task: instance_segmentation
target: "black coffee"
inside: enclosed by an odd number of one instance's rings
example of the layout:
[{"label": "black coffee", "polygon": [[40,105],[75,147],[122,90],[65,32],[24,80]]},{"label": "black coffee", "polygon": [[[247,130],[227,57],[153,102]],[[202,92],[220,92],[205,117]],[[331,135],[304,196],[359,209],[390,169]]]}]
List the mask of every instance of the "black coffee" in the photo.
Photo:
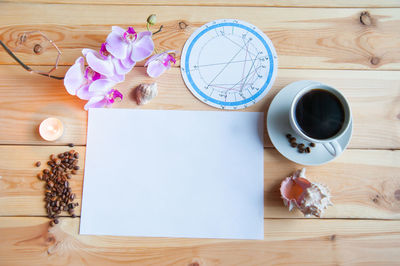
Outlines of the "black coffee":
[{"label": "black coffee", "polygon": [[325,90],[317,89],[313,89],[301,97],[297,103],[295,113],[297,122],[303,133],[312,138],[319,139],[327,139],[337,134],[343,126],[345,117],[345,111],[339,99],[333,94]]}]

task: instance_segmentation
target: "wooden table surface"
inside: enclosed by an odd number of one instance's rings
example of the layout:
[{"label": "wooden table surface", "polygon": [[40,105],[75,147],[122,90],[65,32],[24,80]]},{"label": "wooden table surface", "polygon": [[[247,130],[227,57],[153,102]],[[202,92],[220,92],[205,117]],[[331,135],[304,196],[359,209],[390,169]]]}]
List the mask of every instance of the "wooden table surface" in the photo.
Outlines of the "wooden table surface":
[{"label": "wooden table surface", "polygon": [[[77,151],[85,153],[87,113],[83,110],[84,102],[67,94],[61,81],[55,80],[29,73],[19,66],[0,47],[0,265],[22,265],[51,264],[90,265],[131,263],[161,265],[296,264],[346,264],[399,265],[400,258],[400,0],[333,1],[315,0],[306,1],[284,0],[207,0],[203,1],[167,0],[54,0],[2,0],[0,4],[0,39],[13,50],[21,33],[32,30],[40,30],[57,43],[63,53],[58,72],[62,75],[80,54],[82,47],[98,49],[113,25],[124,27],[133,26],[138,30],[144,30],[147,16],[153,13],[157,14],[158,25],[163,24],[164,30],[154,37],[156,45],[162,49],[182,49],[184,42],[194,30],[207,22],[220,18],[237,18],[256,25],[267,34],[275,45],[279,58],[279,72],[273,88],[263,100],[244,111],[266,111],[272,99],[281,88],[293,81],[304,79],[317,80],[339,88],[350,101],[354,117],[354,132],[349,148],[336,160],[323,166],[307,167],[310,179],[326,184],[332,190],[334,206],[330,207],[323,219],[306,219],[298,212],[290,212],[284,207],[278,190],[281,180],[300,167],[281,156],[267,139],[264,156],[265,210],[265,235],[262,241],[94,236],[82,236],[78,234],[79,218],[62,217],[56,227],[49,228],[43,201],[43,183],[36,178],[37,169],[33,164],[38,160],[45,162],[50,154],[68,150],[67,143],[74,143]],[[181,77],[178,62],[176,66],[157,79],[160,94],[142,109],[215,110],[197,100],[186,88]],[[47,70],[55,61],[55,53],[37,39],[30,39],[23,47],[19,47],[17,55],[27,64]],[[152,81],[139,65],[127,76],[127,80],[118,86],[125,96],[124,102],[115,104],[114,108],[139,108],[129,97],[130,90],[139,83]],[[40,121],[51,116],[60,118],[66,127],[64,135],[59,141],[51,143],[41,140],[37,131]],[[81,171],[70,183],[80,202],[83,176]],[[37,44],[44,46],[40,55],[34,53],[32,47]],[[79,166],[84,167],[83,158]]]}]

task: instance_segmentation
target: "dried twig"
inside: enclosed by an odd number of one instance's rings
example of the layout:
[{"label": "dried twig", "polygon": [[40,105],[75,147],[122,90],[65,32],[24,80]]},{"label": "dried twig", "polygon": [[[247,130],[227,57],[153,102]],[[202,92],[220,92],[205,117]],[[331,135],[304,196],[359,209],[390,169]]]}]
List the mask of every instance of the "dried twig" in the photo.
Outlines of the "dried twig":
[{"label": "dried twig", "polygon": [[64,79],[64,77],[55,76],[51,75],[52,72],[58,68],[59,59],[60,59],[62,53],[61,52],[55,43],[51,40],[45,35],[39,31],[30,31],[32,32],[27,32],[23,33],[21,37],[19,39],[19,43],[17,44],[21,44],[26,41],[28,35],[35,33],[38,33],[48,41],[52,44],[52,46],[56,49],[58,54],[56,60],[55,65],[47,72],[36,71],[29,66],[25,64],[5,45],[5,43],[0,40],[0,44],[12,58],[26,70],[31,73],[36,73],[40,75],[55,79],[60,80]]}]

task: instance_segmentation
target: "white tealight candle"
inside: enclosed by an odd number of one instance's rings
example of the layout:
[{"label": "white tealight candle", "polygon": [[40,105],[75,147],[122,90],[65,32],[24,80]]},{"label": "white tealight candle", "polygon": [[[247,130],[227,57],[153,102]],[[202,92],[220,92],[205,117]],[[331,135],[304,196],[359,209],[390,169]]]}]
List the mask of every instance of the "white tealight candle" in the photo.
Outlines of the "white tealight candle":
[{"label": "white tealight candle", "polygon": [[63,132],[63,125],[61,121],[59,119],[50,117],[42,121],[39,127],[39,133],[41,137],[45,140],[50,141],[54,141],[58,139],[62,136]]}]

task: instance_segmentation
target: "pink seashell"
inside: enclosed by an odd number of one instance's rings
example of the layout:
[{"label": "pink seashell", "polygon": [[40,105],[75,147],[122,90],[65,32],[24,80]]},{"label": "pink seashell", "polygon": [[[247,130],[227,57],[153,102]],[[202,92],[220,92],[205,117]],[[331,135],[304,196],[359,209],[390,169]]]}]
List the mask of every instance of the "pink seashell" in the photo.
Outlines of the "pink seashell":
[{"label": "pink seashell", "polygon": [[282,181],[280,189],[281,195],[284,202],[285,206],[289,206],[289,212],[294,208],[298,208],[306,217],[313,215],[319,218],[323,213],[327,206],[332,205],[330,198],[330,193],[327,187],[323,185],[316,183],[312,183],[306,179],[305,174],[305,167],[301,171],[299,170],[294,173],[293,176],[289,177]]}]

